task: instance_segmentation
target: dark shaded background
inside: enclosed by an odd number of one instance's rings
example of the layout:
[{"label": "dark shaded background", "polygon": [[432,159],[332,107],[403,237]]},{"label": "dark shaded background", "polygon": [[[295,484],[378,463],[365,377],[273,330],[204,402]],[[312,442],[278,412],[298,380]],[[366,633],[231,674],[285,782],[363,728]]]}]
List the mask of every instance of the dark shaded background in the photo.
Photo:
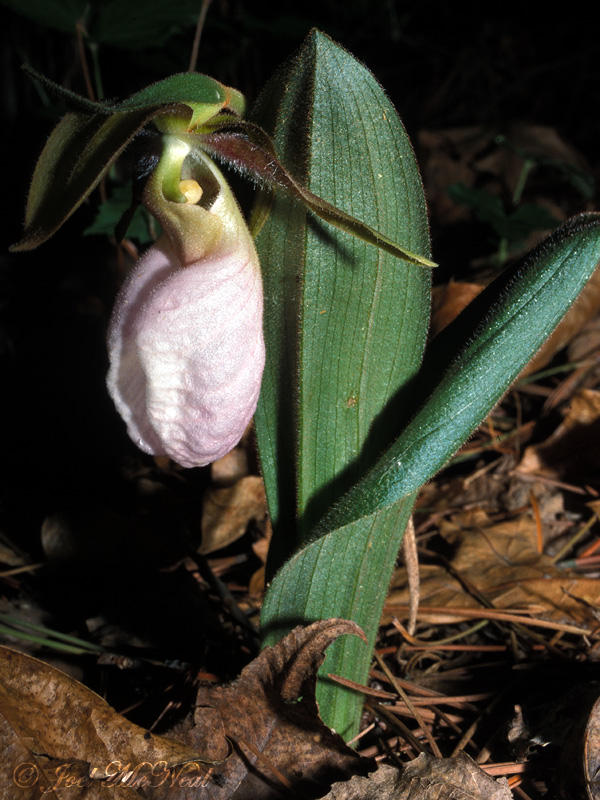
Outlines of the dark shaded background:
[{"label": "dark shaded background", "polygon": [[[177,474],[162,473],[130,443],[103,386],[106,363],[104,336],[114,294],[122,273],[108,238],[80,236],[93,219],[98,201],[95,195],[51,241],[32,253],[8,255],[6,247],[19,238],[28,181],[45,138],[64,109],[46,97],[19,69],[25,61],[60,84],[86,94],[71,22],[82,5],[76,0],[19,4],[16,0],[0,6],[3,140],[2,248],[0,276],[3,476],[0,488],[0,540],[34,562],[49,557],[39,541],[42,525],[62,538],[57,557],[39,575],[3,585],[3,597],[14,604],[28,592],[44,611],[46,624],[87,635],[85,620],[98,614],[158,649],[161,656],[211,662],[206,631],[219,638],[219,627],[198,598],[191,577],[180,569],[167,573],[158,569],[177,562],[197,538],[201,491],[207,481],[206,470],[187,471],[184,481]],[[501,5],[353,0],[266,4],[233,0],[213,0],[204,30],[197,69],[242,90],[251,102],[276,66],[295,50],[312,26],[325,31],[370,67],[389,94],[413,138],[419,130],[478,124],[500,133],[516,120],[552,126],[585,156],[598,176],[600,70],[596,26],[572,3],[557,18],[542,13],[542,4]],[[123,97],[150,82],[187,69],[199,2],[135,2],[89,3],[85,24],[97,48],[106,98]],[[436,223],[433,219],[434,257],[443,263],[453,255],[439,249]],[[233,641],[228,667],[234,675],[239,666],[239,650]],[[54,13],[53,26],[39,23]],[[10,8],[29,9],[29,17]],[[463,244],[467,264],[470,243]]]}]

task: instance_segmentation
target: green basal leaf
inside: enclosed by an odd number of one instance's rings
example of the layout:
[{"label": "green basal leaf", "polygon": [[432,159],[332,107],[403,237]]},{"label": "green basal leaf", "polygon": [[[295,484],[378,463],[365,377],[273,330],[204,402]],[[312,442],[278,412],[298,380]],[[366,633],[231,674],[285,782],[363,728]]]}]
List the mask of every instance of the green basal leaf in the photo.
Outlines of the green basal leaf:
[{"label": "green basal leaf", "polygon": [[[24,237],[10,249],[17,251],[31,249],[46,241],[68,218],[93,190],[125,148],[146,124],[159,115],[168,129],[170,124],[190,130],[226,107],[235,112],[243,111],[243,96],[238,92],[198,73],[183,73],[166,79],[144,89],[118,104],[92,104],[80,97],[78,110],[70,112],[55,127],[36,165],[27,201]],[[71,94],[44,78],[44,84],[74,104]]]},{"label": "green basal leaf", "polygon": [[[270,561],[271,574],[310,538],[314,524],[376,459],[406,403],[407,388],[420,366],[429,316],[430,273],[314,218],[300,205],[275,188],[270,214],[256,238],[265,282],[265,332],[268,356],[255,424],[274,532]],[[301,186],[418,254],[430,255],[423,189],[412,150],[399,118],[372,75],[344,50],[318,31],[311,33],[296,59],[268,85],[252,117],[272,132],[278,158]],[[397,551],[412,504],[412,498],[298,552],[275,577],[266,597],[262,622],[269,644],[298,622],[339,615],[360,622],[372,646]],[[317,693],[323,718],[346,736],[356,729],[362,698],[322,679]],[[361,642],[340,641],[329,653],[322,672],[335,671],[357,681],[365,681],[371,652]]]},{"label": "green basal leaf", "polygon": [[320,522],[313,535],[318,537],[386,508],[415,491],[435,474],[459,448],[487,415],[553,330],[576,298],[600,261],[600,214],[585,214],[571,219],[546,240],[526,261],[503,274],[469,305],[456,320],[437,337],[424,360],[419,384],[415,388],[415,397],[423,403],[398,438],[374,466]]},{"label": "green basal leaf", "polygon": [[274,644],[296,625],[337,616],[356,621],[367,634],[368,646],[353,637],[345,637],[326,659],[318,684],[318,700],[321,717],[347,740],[357,732],[363,700],[361,696],[327,679],[328,674],[341,675],[366,684],[383,605],[396,563],[398,551],[415,499],[412,495],[385,510],[329,533],[303,548],[284,564],[273,580],[266,594],[261,613],[265,645]]}]

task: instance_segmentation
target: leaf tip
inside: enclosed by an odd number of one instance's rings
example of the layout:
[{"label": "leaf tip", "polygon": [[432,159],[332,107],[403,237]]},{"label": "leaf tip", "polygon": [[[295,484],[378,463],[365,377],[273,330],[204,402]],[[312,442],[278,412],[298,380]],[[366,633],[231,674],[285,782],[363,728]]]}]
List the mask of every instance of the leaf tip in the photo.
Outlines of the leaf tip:
[{"label": "leaf tip", "polygon": [[416,264],[426,267],[431,268],[435,268],[439,266],[438,263],[425,257],[416,255],[414,256]]}]

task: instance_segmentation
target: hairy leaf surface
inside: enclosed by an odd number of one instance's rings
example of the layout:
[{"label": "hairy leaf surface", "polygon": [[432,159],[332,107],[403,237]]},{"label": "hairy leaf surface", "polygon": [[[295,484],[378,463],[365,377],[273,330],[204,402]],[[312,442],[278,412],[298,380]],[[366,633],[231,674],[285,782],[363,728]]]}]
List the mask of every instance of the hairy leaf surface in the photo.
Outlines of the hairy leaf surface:
[{"label": "hairy leaf surface", "polygon": [[[256,422],[262,466],[275,533],[270,566],[271,572],[313,536],[314,523],[372,465],[403,414],[407,388],[421,362],[429,315],[429,273],[330,226],[275,191],[269,218],[256,239],[266,284],[265,330],[268,358]],[[301,185],[419,255],[429,256],[428,230],[422,185],[410,143],[399,118],[372,75],[347,52],[316,31],[309,36],[298,57],[273,79],[253,116],[272,133],[280,160]],[[300,621],[330,617],[328,609],[336,607],[340,615],[359,622],[372,646],[384,596],[412,502],[406,502],[325,539],[292,559],[277,576],[264,604],[263,624],[270,644]],[[354,694],[321,680],[318,697],[323,718],[345,736],[354,729],[361,700]],[[322,672],[338,671],[358,681],[365,680],[370,652],[362,642],[333,644]]]}]

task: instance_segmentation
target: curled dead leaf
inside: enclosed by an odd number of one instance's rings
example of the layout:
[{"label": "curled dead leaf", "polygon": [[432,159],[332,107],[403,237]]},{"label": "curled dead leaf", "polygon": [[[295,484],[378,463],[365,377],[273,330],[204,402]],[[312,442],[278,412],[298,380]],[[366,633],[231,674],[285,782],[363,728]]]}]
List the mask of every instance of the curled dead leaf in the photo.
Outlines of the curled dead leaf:
[{"label": "curled dead leaf", "polygon": [[[229,686],[201,688],[198,693],[194,726],[185,738],[188,744],[200,753],[209,746],[213,733],[205,718],[204,707],[209,706],[217,710],[234,751],[226,762],[214,770],[210,800],[225,800],[233,796],[238,800],[274,800],[289,792],[308,798],[320,797],[335,780],[345,779],[354,774],[364,774],[374,766],[370,760],[360,758],[339,736],[320,721],[315,696],[316,672],[323,660],[326,647],[338,637],[345,634],[365,636],[355,623],[334,619],[295,629],[274,647],[267,648],[243,670],[239,678]],[[181,800],[196,800],[196,794],[181,795]]]},{"label": "curled dead leaf", "polygon": [[140,797],[156,800],[228,800],[274,800],[287,791],[301,793],[305,799],[321,797],[334,781],[369,772],[374,763],[360,757],[320,721],[315,697],[316,674],[328,645],[342,634],[364,635],[354,622],[334,619],[295,629],[277,645],[266,649],[244,669],[238,680],[228,686],[200,688],[192,725],[172,731],[173,738],[159,737],[129,722],[111,708],[102,698],[61,671],[16,651],[0,647],[0,779],[1,797],[37,800],[44,795],[60,800],[133,800]]}]

